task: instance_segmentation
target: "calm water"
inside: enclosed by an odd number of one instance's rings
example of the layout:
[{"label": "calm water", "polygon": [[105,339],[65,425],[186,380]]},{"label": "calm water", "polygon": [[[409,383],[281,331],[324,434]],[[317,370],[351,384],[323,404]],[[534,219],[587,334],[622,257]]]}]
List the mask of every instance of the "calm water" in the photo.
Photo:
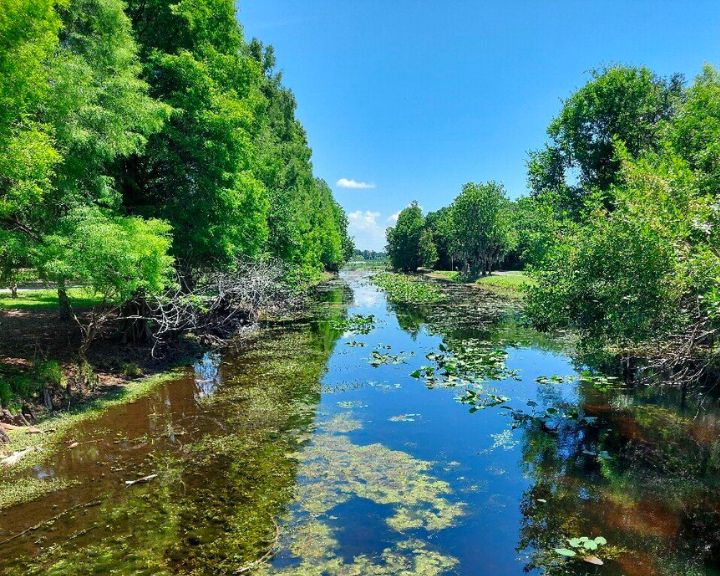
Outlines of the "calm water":
[{"label": "calm water", "polygon": [[[504,304],[478,291],[451,288],[445,303],[423,308],[391,305],[365,274],[350,272],[320,294],[312,318],[269,330],[242,351],[207,355],[182,378],[163,385],[143,399],[113,409],[73,430],[65,442],[78,442],[20,476],[66,483],[63,489],[0,513],[0,541],[31,527],[55,519],[0,546],[0,572],[11,574],[229,574],[242,573],[307,575],[462,574],[472,575],[567,574],[639,575],[720,574],[720,451],[717,401],[707,396],[668,389],[629,389],[599,377],[578,379],[579,369],[560,342],[522,328]],[[591,554],[603,560],[603,567],[559,555],[555,548],[572,548],[567,539],[586,536],[608,541]],[[456,381],[440,377],[442,358],[461,358]],[[436,379],[410,376],[424,366],[436,367]],[[125,481],[156,473],[153,481],[125,488]],[[374,317],[362,325],[357,315]]]}]

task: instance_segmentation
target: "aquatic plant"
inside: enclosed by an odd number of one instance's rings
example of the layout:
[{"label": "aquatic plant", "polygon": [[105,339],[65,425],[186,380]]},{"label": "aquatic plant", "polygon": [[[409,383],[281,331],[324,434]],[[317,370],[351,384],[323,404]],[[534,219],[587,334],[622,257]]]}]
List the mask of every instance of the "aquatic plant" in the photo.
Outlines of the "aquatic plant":
[{"label": "aquatic plant", "polygon": [[375,326],[376,321],[374,315],[366,315],[356,314],[346,318],[336,319],[331,322],[331,326],[333,329],[352,334],[360,334],[367,335]]},{"label": "aquatic plant", "polygon": [[388,299],[393,302],[416,303],[432,303],[440,301],[443,297],[442,293],[438,287],[428,282],[402,274],[384,272],[372,276],[372,281],[387,294]]}]

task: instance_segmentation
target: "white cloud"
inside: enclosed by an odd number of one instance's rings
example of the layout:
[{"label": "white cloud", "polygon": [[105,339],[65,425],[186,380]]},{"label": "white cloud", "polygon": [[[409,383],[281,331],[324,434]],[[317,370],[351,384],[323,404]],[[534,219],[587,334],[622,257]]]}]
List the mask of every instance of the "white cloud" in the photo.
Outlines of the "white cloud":
[{"label": "white cloud", "polygon": [[337,186],[341,188],[354,189],[373,189],[376,187],[375,184],[346,178],[340,178],[336,183]]},{"label": "white cloud", "polygon": [[379,212],[358,210],[353,212],[348,213],[348,232],[354,239],[357,248],[379,251],[384,250],[386,241],[385,236],[385,228],[379,224],[378,220],[381,215]]},{"label": "white cloud", "polygon": [[396,224],[397,223],[400,212],[401,211],[397,211],[397,212],[393,214],[387,218],[387,222],[392,225]]}]

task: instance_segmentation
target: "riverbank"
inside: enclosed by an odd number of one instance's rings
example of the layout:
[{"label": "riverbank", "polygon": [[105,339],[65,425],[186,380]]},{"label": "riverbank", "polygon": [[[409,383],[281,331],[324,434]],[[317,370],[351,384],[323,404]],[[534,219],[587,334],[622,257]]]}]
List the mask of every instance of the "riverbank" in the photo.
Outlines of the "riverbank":
[{"label": "riverbank", "polygon": [[[82,339],[78,323],[61,321],[57,311],[57,295],[46,288],[20,289],[16,300],[0,292],[0,402],[5,410],[0,413],[0,457],[42,444],[49,444],[47,435],[63,429],[65,425],[55,426],[56,421],[72,420],[79,415],[93,414],[117,403],[131,401],[151,389],[154,384],[174,375],[177,367],[190,365],[210,349],[221,347],[231,340],[234,344],[256,336],[258,325],[286,321],[295,315],[302,315],[308,294],[337,275],[322,273],[316,280],[301,287],[302,298],[288,300],[284,306],[268,311],[260,310],[258,321],[241,325],[238,332],[229,340],[186,332],[158,350],[153,350],[150,345],[132,345],[118,337],[98,339],[90,349],[84,362],[79,361],[76,352]],[[76,312],[81,321],[89,311],[84,305],[93,302],[77,287],[72,295],[78,298]],[[2,439],[9,439],[8,445],[3,446]]]},{"label": "riverbank", "polygon": [[458,271],[443,271],[437,270],[425,274],[426,277],[436,280],[461,284],[488,291],[496,294],[502,296],[515,299],[522,299],[524,288],[532,285],[533,281],[528,274],[522,271],[499,271],[495,272],[491,275],[481,277],[473,282],[465,282]]}]

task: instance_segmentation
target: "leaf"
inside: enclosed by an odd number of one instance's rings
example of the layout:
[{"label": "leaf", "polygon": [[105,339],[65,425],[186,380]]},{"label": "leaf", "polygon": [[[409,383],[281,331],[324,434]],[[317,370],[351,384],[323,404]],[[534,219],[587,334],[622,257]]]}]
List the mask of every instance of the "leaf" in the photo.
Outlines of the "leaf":
[{"label": "leaf", "polygon": [[554,551],[558,554],[567,557],[573,557],[577,556],[575,551],[564,548],[558,548]]},{"label": "leaf", "polygon": [[583,547],[588,550],[595,550],[598,548],[598,544],[593,540],[587,540],[589,541],[583,543]]},{"label": "leaf", "polygon": [[596,556],[592,555],[588,555],[590,556],[586,556],[582,557],[582,560],[588,563],[599,566],[602,566],[604,563],[601,559]]},{"label": "leaf", "polygon": [[594,540],[596,544],[601,545],[606,545],[607,543],[607,541],[604,537],[600,536],[599,536],[594,539]]},{"label": "leaf", "polygon": [[572,538],[568,540],[569,544],[573,547],[580,547],[582,544],[582,540],[579,538]]}]

